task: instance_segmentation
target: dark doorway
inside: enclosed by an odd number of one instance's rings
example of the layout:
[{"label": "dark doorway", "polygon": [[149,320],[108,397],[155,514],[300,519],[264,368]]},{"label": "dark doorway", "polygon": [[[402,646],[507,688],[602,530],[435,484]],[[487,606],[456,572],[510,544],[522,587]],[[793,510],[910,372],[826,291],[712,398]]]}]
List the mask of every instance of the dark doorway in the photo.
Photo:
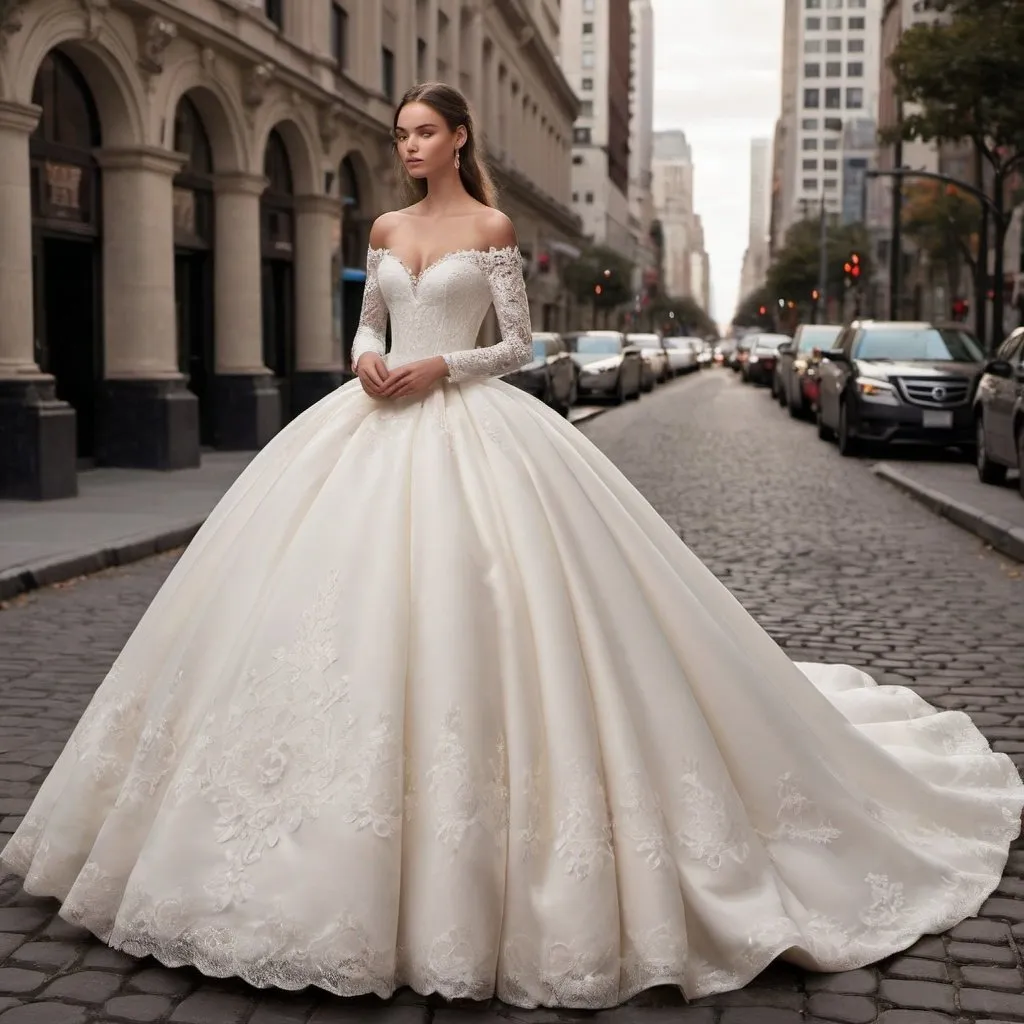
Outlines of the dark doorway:
[{"label": "dark doorway", "polygon": [[40,320],[38,359],[42,368],[56,378],[57,399],[68,402],[76,411],[79,459],[92,457],[96,423],[96,400],[102,378],[97,310],[98,253],[95,244],[85,240],[44,237],[40,243],[41,301],[38,305]]},{"label": "dark doorway", "polygon": [[200,444],[212,445],[214,440],[213,379],[215,364],[213,293],[213,168],[212,150],[200,113],[187,94],[179,102],[175,118],[174,149],[188,158],[174,182],[175,277],[179,369],[199,403]]},{"label": "dark doorway", "polygon": [[269,134],[264,161],[264,173],[269,183],[261,198],[262,306],[263,355],[266,366],[273,372],[279,389],[282,423],[288,423],[294,414],[291,379],[295,366],[295,327],[293,263],[295,222],[293,177],[285,143],[279,132],[274,130]]},{"label": "dark doorway", "polygon": [[87,83],[69,56],[56,49],[44,58],[34,83],[33,102],[42,108],[40,121],[30,140],[30,155],[33,222],[33,282],[36,323],[36,358],[42,370],[55,376],[57,396],[72,405],[76,412],[77,451],[80,458],[90,458],[94,452],[97,396],[103,377],[99,173],[92,153],[101,145],[99,118]]}]

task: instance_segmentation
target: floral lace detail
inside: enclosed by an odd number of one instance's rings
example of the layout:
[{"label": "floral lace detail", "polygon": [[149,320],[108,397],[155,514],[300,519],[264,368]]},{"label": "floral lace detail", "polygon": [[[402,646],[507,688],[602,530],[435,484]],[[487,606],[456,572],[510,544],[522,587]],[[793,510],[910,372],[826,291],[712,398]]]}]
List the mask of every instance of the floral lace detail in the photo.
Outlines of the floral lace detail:
[{"label": "floral lace detail", "polygon": [[612,831],[603,782],[595,776],[595,767],[577,760],[568,767],[569,784],[554,843],[554,849],[569,875],[578,881],[586,880],[602,862],[609,862],[613,859]]},{"label": "floral lace detail", "polygon": [[457,708],[451,708],[445,716],[434,753],[431,767],[427,773],[429,789],[436,803],[437,823],[437,838],[455,853],[469,830],[478,825],[490,833],[500,846],[504,846],[508,815],[508,789],[506,781],[506,757],[504,740],[499,738],[496,752],[489,765],[487,775],[483,780],[475,776],[462,735],[463,727],[461,713]]},{"label": "floral lace detail", "polygon": [[384,357],[386,348],[386,331],[388,316],[388,308],[379,286],[378,268],[385,250],[378,250],[371,247],[367,251],[365,283],[361,311],[356,333],[353,340],[350,357],[351,366],[355,371],[360,357],[367,352],[372,352]]},{"label": "floral lace detail", "polygon": [[524,794],[524,803],[526,811],[526,822],[517,834],[522,846],[522,856],[525,861],[537,853],[541,844],[542,813],[541,786],[542,775],[540,765],[537,764],[523,773],[521,790]]},{"label": "floral lace detail", "polygon": [[678,801],[685,823],[676,831],[676,839],[694,859],[702,861],[713,870],[720,870],[727,859],[742,865],[749,855],[749,845],[742,823],[747,818],[738,797],[728,789],[728,783],[719,786],[718,790],[729,792],[731,798],[728,804],[723,794],[704,783],[697,761],[686,762],[684,773],[680,776]]},{"label": "floral lace detail", "polygon": [[866,876],[865,881],[870,889],[870,905],[860,913],[860,920],[866,925],[875,929],[891,927],[898,922],[905,903],[903,882],[892,882],[887,875],[874,873]]},{"label": "floral lace detail", "polygon": [[791,773],[787,772],[777,780],[777,790],[780,803],[776,827],[770,832],[758,832],[759,836],[766,842],[800,841],[826,845],[841,837],[842,831],[823,818],[811,800],[802,793]]},{"label": "floral lace detail", "polygon": [[633,843],[635,849],[643,858],[648,867],[655,870],[672,864],[669,843],[659,797],[651,789],[643,775],[637,771],[629,774],[623,783],[623,794],[614,823],[616,835],[622,834]]}]

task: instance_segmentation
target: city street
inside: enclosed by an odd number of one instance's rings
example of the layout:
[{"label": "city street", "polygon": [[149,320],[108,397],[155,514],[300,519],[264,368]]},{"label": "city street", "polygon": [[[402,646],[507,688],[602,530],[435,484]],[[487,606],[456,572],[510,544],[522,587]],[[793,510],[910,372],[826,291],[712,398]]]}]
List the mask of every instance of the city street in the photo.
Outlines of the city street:
[{"label": "city street", "polygon": [[[1024,766],[1024,567],[989,551],[979,539],[932,513],[871,472],[870,460],[841,459],[834,446],[819,442],[813,427],[782,415],[765,390],[742,386],[731,372],[709,370],[679,380],[580,426],[615,462],[756,618],[798,660],[847,661],[872,672],[880,681],[909,684],[934,704],[968,710],[995,746]],[[180,1024],[292,1024],[364,1020],[392,1024],[471,1024],[482,1016],[543,1023],[594,1014],[445,1004],[403,992],[387,1004],[370,998],[347,1002],[321,993],[274,994],[122,956],[56,918],[54,902],[27,897],[11,877],[0,881],[0,1024],[87,1024],[104,1021],[169,1021]],[[649,1020],[654,1024],[795,1024],[816,1021],[895,1024],[1024,1021],[1024,844],[1012,856],[1001,888],[975,919],[875,967],[827,977],[775,966],[745,990],[688,1005],[676,994],[656,990],[599,1017],[612,1023]],[[96,686],[174,562],[172,553],[11,599],[0,611],[0,846],[14,829]]]}]

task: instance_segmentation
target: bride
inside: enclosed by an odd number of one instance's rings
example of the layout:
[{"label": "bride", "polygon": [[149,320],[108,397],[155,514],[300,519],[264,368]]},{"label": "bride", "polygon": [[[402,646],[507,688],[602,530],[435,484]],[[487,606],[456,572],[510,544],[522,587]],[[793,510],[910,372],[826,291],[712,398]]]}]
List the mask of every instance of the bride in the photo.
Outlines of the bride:
[{"label": "bride", "polygon": [[[607,1007],[665,983],[694,998],[743,986],[778,956],[813,970],[840,971],[881,959],[976,912],[997,883],[1018,828],[1024,792],[1011,760],[992,751],[964,713],[935,710],[907,688],[880,685],[853,667],[793,664],[605,457],[554,412],[496,377],[531,358],[530,316],[512,225],[496,210],[464,97],[446,85],[423,84],[404,97],[395,117],[396,150],[422,199],[372,226],[363,312],[353,352],[358,376],[283,429],[233,485],[174,569],[99,689],[2,858],[30,892],[58,897],[62,916],[126,952],[260,985],[388,996],[398,987],[527,1006]],[[478,350],[474,339],[492,302],[502,341]]]}]

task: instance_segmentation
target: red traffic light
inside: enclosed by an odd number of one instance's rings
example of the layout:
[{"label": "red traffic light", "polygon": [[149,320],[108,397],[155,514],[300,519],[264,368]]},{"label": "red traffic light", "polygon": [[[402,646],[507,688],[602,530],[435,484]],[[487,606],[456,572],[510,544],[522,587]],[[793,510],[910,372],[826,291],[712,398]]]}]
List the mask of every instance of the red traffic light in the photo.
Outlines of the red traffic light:
[{"label": "red traffic light", "polygon": [[850,274],[853,268],[851,262],[844,263],[844,271],[846,274]]},{"label": "red traffic light", "polygon": [[763,316],[764,315],[765,315],[767,311],[766,307],[763,305],[759,307],[759,314]]},{"label": "red traffic light", "polygon": [[602,285],[597,284],[594,289],[595,295],[601,295],[603,291]]},{"label": "red traffic light", "polygon": [[860,263],[860,258],[858,254],[854,253],[851,258],[851,262],[856,265]]},{"label": "red traffic light", "polygon": [[860,277],[861,269],[858,265],[854,265],[851,273],[854,278]]}]

